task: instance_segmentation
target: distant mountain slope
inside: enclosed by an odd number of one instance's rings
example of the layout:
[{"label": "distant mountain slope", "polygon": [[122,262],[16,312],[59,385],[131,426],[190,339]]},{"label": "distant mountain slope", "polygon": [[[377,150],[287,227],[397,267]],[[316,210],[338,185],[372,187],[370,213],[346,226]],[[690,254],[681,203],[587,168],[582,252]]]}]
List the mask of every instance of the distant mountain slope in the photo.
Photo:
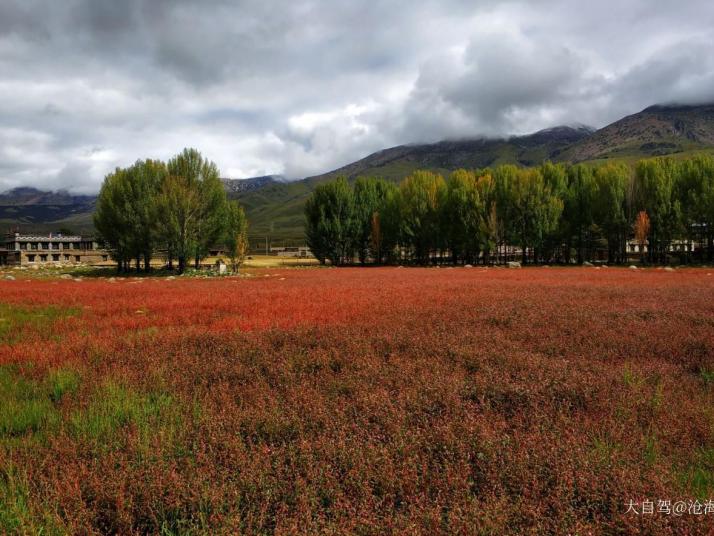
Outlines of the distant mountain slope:
[{"label": "distant mountain slope", "polygon": [[63,227],[71,229],[75,232],[88,233],[93,231],[92,216],[97,196],[85,195],[72,195],[65,191],[51,192],[28,187],[20,187],[0,194],[0,233],[15,227],[28,231],[46,232],[55,231]]},{"label": "distant mountain slope", "polygon": [[93,203],[96,197],[92,195],[74,195],[62,190],[54,192],[48,191],[44,191],[30,187],[18,187],[0,194],[0,207],[11,206],[39,205],[56,206],[81,205]]},{"label": "distant mountain slope", "polygon": [[585,126],[560,126],[543,130],[530,135],[500,139],[478,139],[454,141],[445,141],[429,144],[403,145],[377,152],[351,164],[325,174],[310,178],[306,180],[321,180],[342,175],[351,178],[361,175],[372,175],[392,179],[399,179],[417,169],[426,169],[446,171],[462,168],[470,169],[487,167],[506,163],[526,166],[539,164],[546,160],[554,159],[567,147],[590,136],[594,130]]},{"label": "distant mountain slope", "polygon": [[684,106],[680,105],[656,105],[612,123],[575,144],[561,155],[561,159],[574,162],[614,158],[639,158],[686,152],[714,147],[714,104]]},{"label": "distant mountain slope", "polygon": [[286,182],[285,178],[279,175],[270,175],[266,176],[256,177],[251,178],[241,179],[221,178],[225,189],[228,194],[237,194],[256,190],[274,183],[281,183]]}]

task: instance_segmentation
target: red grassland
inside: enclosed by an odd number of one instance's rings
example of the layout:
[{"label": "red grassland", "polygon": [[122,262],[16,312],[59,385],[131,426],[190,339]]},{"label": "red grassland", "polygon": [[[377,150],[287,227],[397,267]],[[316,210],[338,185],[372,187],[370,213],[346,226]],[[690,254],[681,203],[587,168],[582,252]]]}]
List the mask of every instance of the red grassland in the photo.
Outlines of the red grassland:
[{"label": "red grassland", "polygon": [[[714,496],[714,277],[706,270],[547,269],[418,269],[378,268],[262,271],[249,278],[193,279],[0,281],[0,532],[89,533],[317,533],[534,534],[573,533],[710,534],[714,525],[714,513],[657,513],[657,500],[705,501]],[[626,513],[628,501],[654,501],[654,515]]]}]

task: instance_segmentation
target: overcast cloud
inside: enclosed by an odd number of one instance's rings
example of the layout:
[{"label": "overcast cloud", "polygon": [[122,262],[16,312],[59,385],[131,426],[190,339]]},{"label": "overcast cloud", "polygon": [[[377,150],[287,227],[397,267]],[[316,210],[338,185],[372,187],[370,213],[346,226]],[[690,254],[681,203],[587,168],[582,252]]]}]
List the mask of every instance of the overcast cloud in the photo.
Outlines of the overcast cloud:
[{"label": "overcast cloud", "polygon": [[328,171],[391,145],[453,138],[522,134],[559,124],[582,123],[598,127],[655,103],[714,101],[714,5],[710,0],[678,1],[644,0],[584,2],[553,0],[514,2],[445,0],[379,1],[332,0],[250,1],[206,0],[0,0],[0,191],[24,185],[86,193],[96,192],[106,172],[141,158],[167,158],[186,146],[195,147],[217,163],[223,175],[234,178],[279,173],[295,179]]}]

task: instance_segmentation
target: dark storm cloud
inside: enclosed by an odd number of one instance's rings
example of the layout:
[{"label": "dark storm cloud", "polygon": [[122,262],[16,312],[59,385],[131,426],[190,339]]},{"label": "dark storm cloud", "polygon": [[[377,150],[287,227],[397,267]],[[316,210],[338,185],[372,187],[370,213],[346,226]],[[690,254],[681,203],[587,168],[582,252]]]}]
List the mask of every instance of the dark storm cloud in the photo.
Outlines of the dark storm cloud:
[{"label": "dark storm cloud", "polygon": [[296,178],[323,172],[390,145],[471,136],[522,133],[562,123],[583,122],[597,127],[657,102],[714,100],[714,11],[709,2],[604,1],[587,3],[552,0],[510,2],[450,0],[356,2],[352,0],[239,1],[141,0],[5,0],[0,8],[0,190],[26,184],[79,191],[95,191],[106,171],[144,157],[165,158],[185,146],[195,146],[217,162],[225,175],[244,176],[279,172]]}]

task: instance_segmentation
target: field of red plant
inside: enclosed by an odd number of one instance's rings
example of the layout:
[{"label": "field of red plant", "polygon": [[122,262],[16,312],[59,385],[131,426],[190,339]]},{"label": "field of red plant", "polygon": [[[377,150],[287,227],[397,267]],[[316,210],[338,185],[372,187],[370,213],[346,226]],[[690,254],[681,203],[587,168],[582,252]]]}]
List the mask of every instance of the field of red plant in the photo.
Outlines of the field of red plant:
[{"label": "field of red plant", "polygon": [[714,277],[708,269],[657,270],[532,268],[519,270],[472,268],[346,268],[255,271],[250,277],[202,279],[21,279],[0,282],[0,533],[327,534],[711,534],[714,527],[714,422]]}]

